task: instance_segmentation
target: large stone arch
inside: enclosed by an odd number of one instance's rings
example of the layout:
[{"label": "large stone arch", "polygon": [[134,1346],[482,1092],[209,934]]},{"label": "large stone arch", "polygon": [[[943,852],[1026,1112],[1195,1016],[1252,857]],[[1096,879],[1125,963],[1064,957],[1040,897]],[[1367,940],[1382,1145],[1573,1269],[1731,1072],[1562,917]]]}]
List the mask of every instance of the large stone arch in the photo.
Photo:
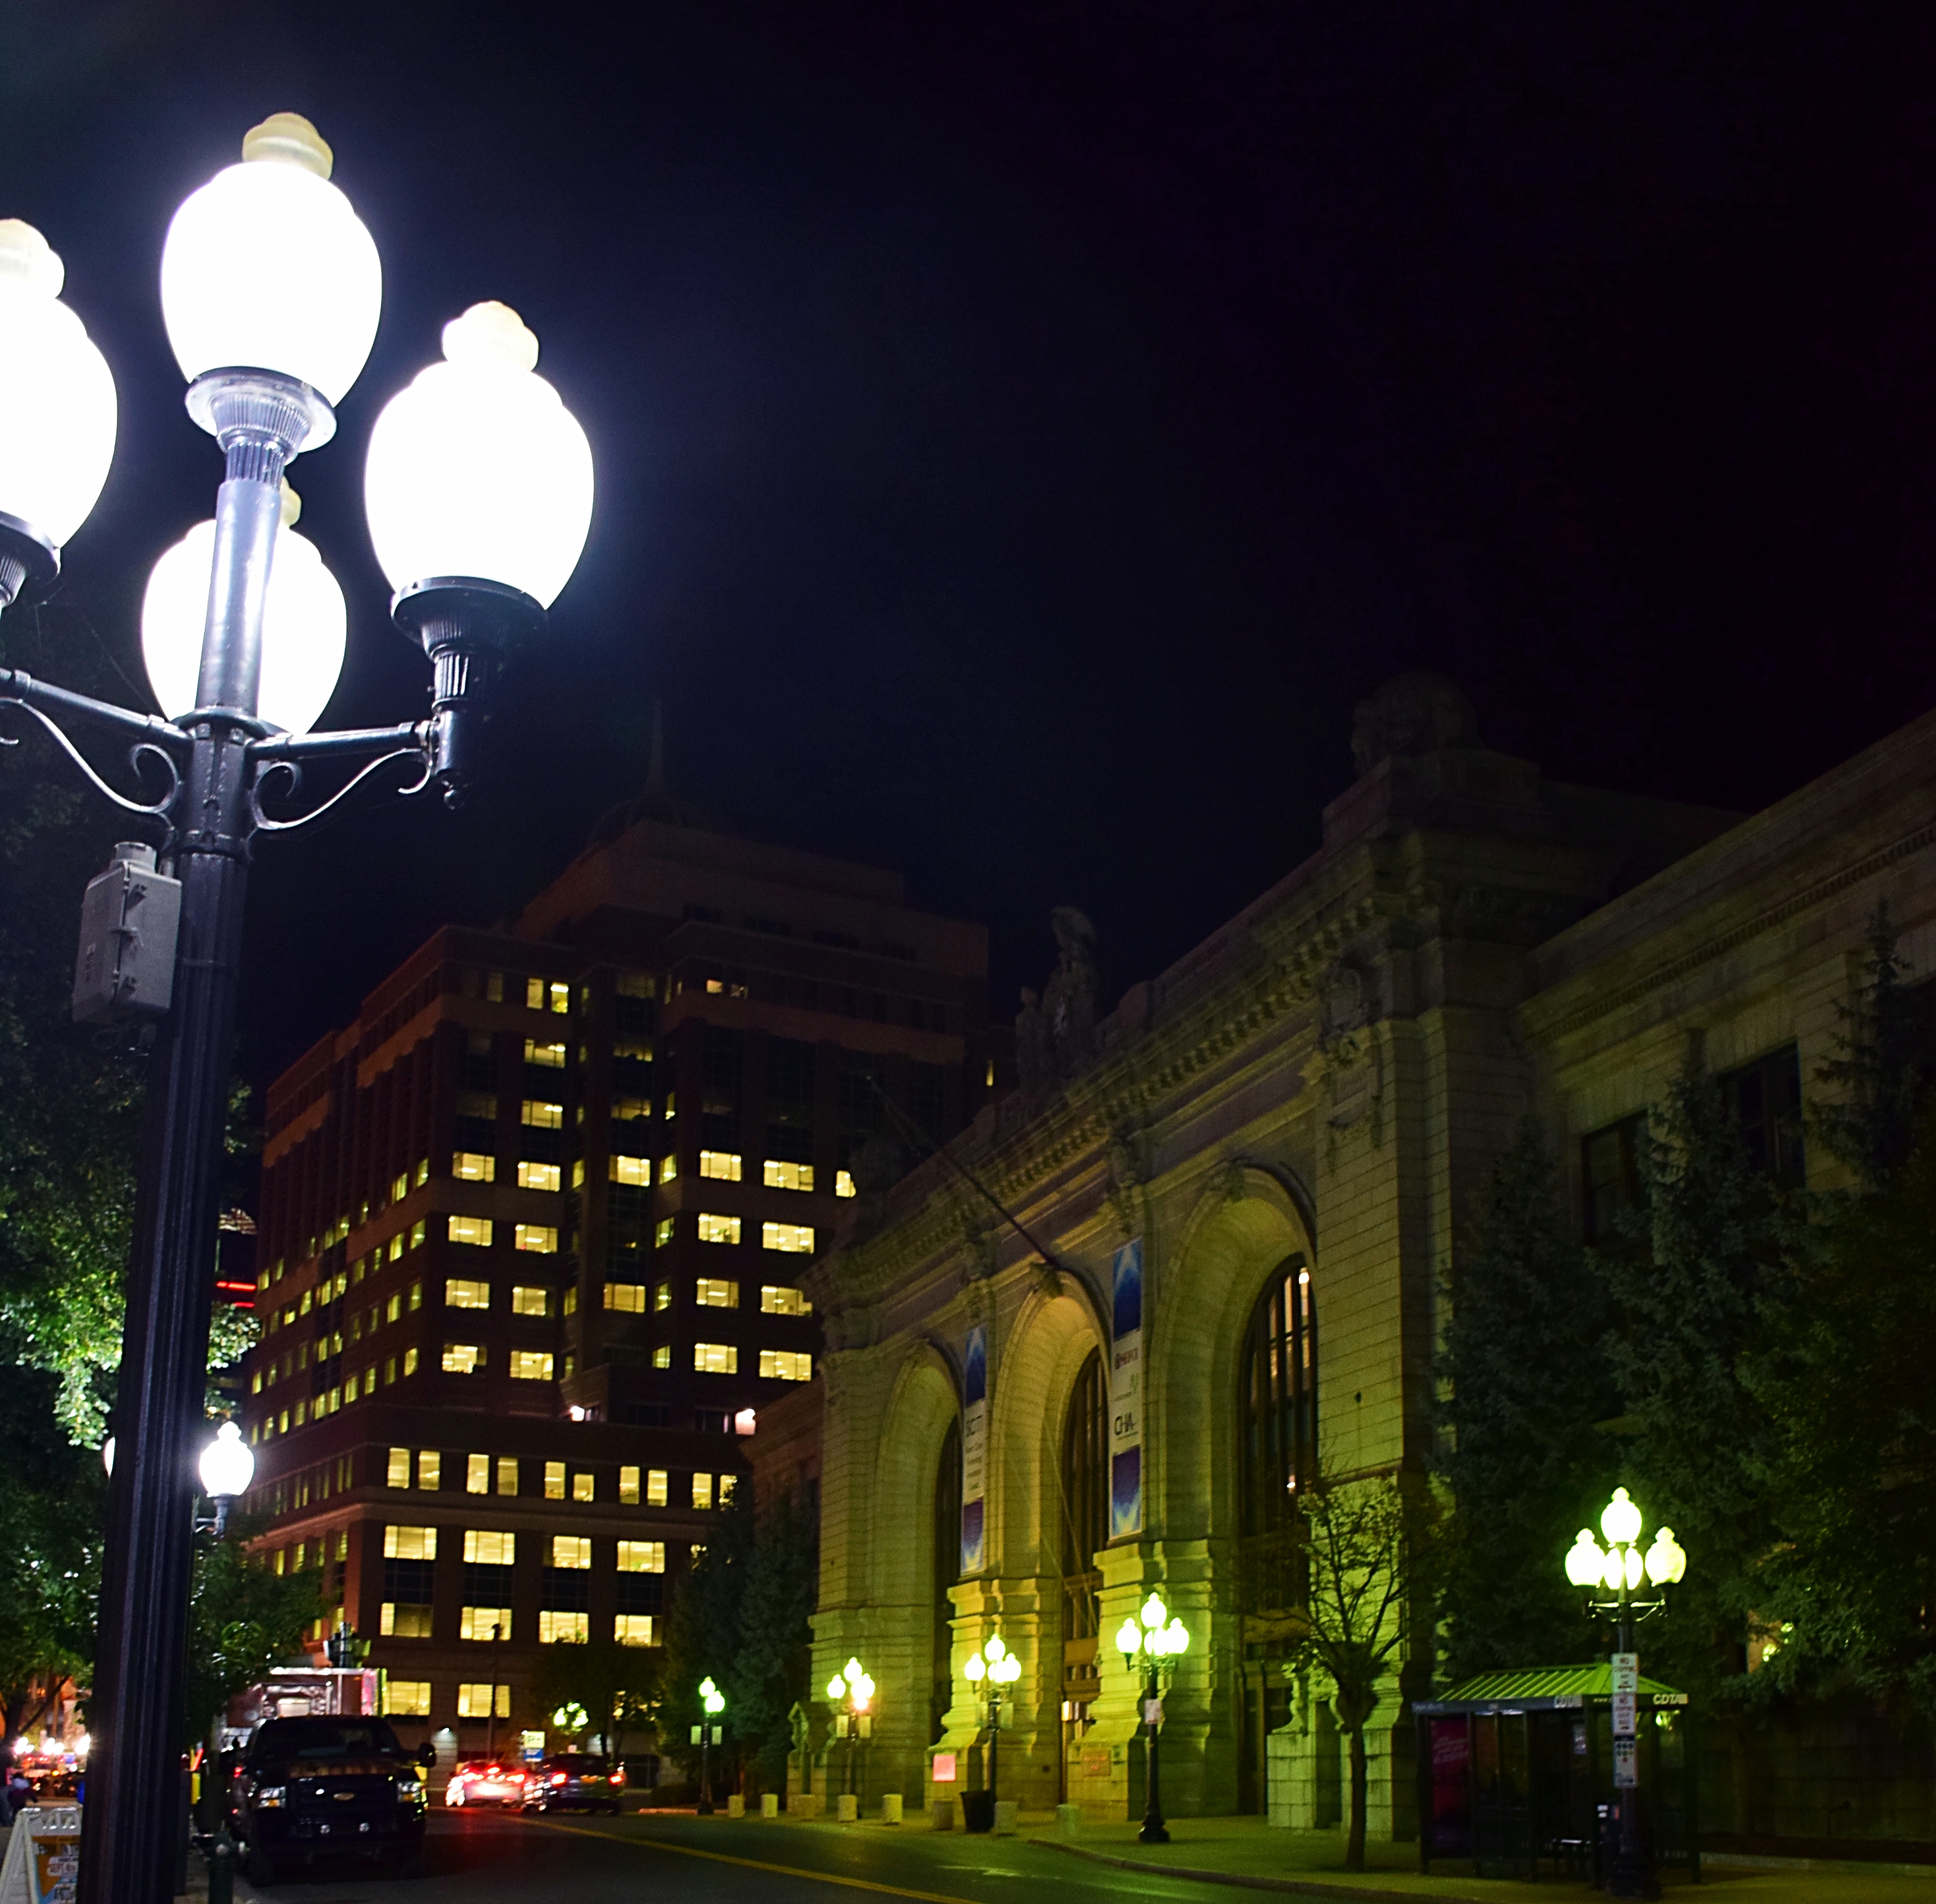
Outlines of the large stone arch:
[{"label": "large stone arch", "polygon": [[934,1565],[933,1499],[938,1462],[948,1427],[960,1415],[960,1403],[954,1371],[933,1344],[923,1341],[912,1349],[897,1376],[885,1414],[881,1440],[876,1455],[873,1498],[878,1512],[892,1519],[877,1537],[873,1597],[879,1605],[897,1606],[927,1602]]},{"label": "large stone arch", "polygon": [[1277,1171],[1239,1164],[1202,1195],[1159,1272],[1145,1356],[1152,1391],[1146,1400],[1146,1513],[1169,1541],[1204,1540],[1236,1525],[1237,1364],[1245,1334],[1267,1278],[1288,1256],[1300,1253],[1311,1267],[1322,1323],[1323,1292],[1305,1204]]}]

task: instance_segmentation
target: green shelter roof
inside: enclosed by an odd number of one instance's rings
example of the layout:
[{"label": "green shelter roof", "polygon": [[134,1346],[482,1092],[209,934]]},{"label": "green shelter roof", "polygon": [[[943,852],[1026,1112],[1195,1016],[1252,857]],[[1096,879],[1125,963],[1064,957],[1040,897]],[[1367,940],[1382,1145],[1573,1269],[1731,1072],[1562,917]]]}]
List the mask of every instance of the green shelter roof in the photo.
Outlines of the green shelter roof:
[{"label": "green shelter roof", "polygon": [[[1588,1698],[1611,1697],[1611,1664],[1605,1661],[1590,1665],[1526,1669],[1482,1675],[1460,1683],[1433,1700],[1418,1703],[1424,1709],[1571,1705]],[[1637,1688],[1641,1697],[1675,1705],[1686,1703],[1685,1696],[1667,1685],[1641,1676]]]}]

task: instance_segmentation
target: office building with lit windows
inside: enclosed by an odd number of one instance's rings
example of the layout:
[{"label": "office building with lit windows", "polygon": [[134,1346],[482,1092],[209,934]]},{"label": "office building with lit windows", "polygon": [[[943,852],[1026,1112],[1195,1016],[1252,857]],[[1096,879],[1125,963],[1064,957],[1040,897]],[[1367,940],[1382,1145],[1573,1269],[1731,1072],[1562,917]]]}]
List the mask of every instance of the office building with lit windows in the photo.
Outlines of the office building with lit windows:
[{"label": "office building with lit windows", "polygon": [[743,1474],[760,1409],[812,1379],[820,1327],[800,1281],[861,1179],[893,1174],[971,1118],[992,1086],[982,929],[909,908],[898,875],[709,832],[661,801],[619,818],[507,931],[440,930],[369,996],[355,1022],[320,1041],[270,1089],[258,1243],[262,1339],[245,1365],[244,1424],[259,1463],[249,1507],[269,1517],[257,1546],[274,1567],[323,1570],[328,1603],[369,1641],[385,1707],[412,1737],[453,1728],[466,1751],[496,1732],[543,1724],[527,1694],[537,1647],[588,1638],[657,1644],[670,1595]]}]

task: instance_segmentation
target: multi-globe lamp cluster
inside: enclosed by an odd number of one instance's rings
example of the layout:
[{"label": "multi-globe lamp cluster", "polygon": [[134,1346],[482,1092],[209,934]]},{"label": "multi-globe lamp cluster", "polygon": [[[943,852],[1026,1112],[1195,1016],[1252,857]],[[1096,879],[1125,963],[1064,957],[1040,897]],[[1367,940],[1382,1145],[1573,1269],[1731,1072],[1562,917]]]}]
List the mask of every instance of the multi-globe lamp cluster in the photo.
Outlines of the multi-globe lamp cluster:
[{"label": "multi-globe lamp cluster", "polygon": [[[376,419],[365,459],[365,515],[396,625],[431,661],[429,717],[386,728],[318,733],[348,651],[348,606],[319,549],[301,533],[287,467],[336,434],[337,411],[368,360],[383,308],[383,269],[373,237],[331,177],[331,150],[306,119],[279,113],[249,131],[241,154],[182,203],[167,233],[159,275],[162,315],[194,421],[217,440],[225,463],[213,518],[197,522],[156,562],[141,608],[141,643],[159,718],[85,696],[0,665],[0,706],[38,720],[91,782],[158,842],[116,849],[116,865],[175,889],[177,927],[135,982],[120,967],[142,935],[110,928],[108,981],[87,996],[87,1016],[147,1018],[147,1123],[129,1268],[94,1693],[96,1720],[78,1879],[81,1904],[159,1904],[172,1893],[183,1658],[198,1452],[217,1511],[248,1485],[247,1454],[231,1425],[199,1451],[222,1154],[251,838],[306,824],[388,763],[408,762],[415,777],[397,790],[459,798],[473,773],[484,701],[509,655],[537,635],[582,552],[593,508],[593,461],[585,433],[537,367],[537,339],[505,305],[476,304],[443,327],[442,352]],[[0,610],[44,600],[59,580],[64,551],[98,502],[114,456],[118,411],[113,373],[65,294],[62,262],[38,230],[0,220],[0,368],[9,406],[0,443]],[[306,763],[355,767],[347,783],[307,813],[271,811],[268,791],[292,799]],[[69,737],[70,724],[119,742],[144,789],[118,790]]]}]

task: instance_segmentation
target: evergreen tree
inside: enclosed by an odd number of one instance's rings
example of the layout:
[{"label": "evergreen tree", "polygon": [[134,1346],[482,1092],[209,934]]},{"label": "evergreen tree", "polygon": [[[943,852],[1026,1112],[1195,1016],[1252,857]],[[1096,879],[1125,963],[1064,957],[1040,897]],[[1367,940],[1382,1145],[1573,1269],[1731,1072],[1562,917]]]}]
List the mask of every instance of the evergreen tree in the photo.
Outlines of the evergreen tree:
[{"label": "evergreen tree", "polygon": [[1780,1437],[1753,1387],[1753,1374],[1766,1342],[1764,1309],[1784,1288],[1786,1253],[1800,1231],[1796,1213],[1769,1178],[1752,1165],[1720,1085],[1692,1052],[1642,1145],[1643,1207],[1632,1228],[1647,1250],[1604,1259],[1609,1286],[1620,1313],[1609,1351],[1631,1428],[1621,1474],[1653,1525],[1670,1524],[1691,1556],[1685,1581],[1675,1590],[1665,1618],[1648,1630],[1649,1646],[1665,1670],[1691,1690],[1710,1694],[1742,1669],[1747,1624],[1759,1594],[1758,1572],[1772,1542],[1771,1496]]},{"label": "evergreen tree", "polygon": [[735,1670],[743,1647],[745,1600],[752,1565],[756,1528],[752,1488],[743,1484],[717,1514],[711,1536],[674,1597],[667,1620],[661,1706],[661,1750],[685,1766],[694,1780],[698,1777],[701,1748],[690,1743],[691,1727],[702,1720],[697,1687],[709,1677],[726,1694],[728,1744],[723,1751],[716,1747],[711,1757],[715,1791],[740,1748],[741,1721]]},{"label": "evergreen tree", "polygon": [[1487,1192],[1446,1282],[1450,1312],[1438,1370],[1441,1393],[1437,1471],[1454,1503],[1440,1600],[1447,1679],[1453,1684],[1478,1672],[1566,1662],[1590,1650],[1591,1634],[1559,1563],[1578,1528],[1590,1523],[1617,1480],[1617,1444],[1598,1427],[1620,1411],[1605,1346],[1607,1297],[1561,1200],[1557,1171],[1535,1124],[1528,1118],[1494,1168]]},{"label": "evergreen tree", "polygon": [[1886,1189],[1907,1166],[1916,1140],[1919,1111],[1925,1095],[1928,1026],[1926,1010],[1920,996],[1904,982],[1907,968],[1898,955],[1896,936],[1885,901],[1879,903],[1865,935],[1869,952],[1856,1000],[1837,1005],[1843,1027],[1836,1040],[1838,1056],[1818,1068],[1817,1080],[1838,1090],[1838,1097],[1813,1108],[1813,1132],[1865,1190]]},{"label": "evergreen tree", "polygon": [[782,1783],[792,1741],[788,1717],[794,1706],[811,1697],[811,1619],[818,1591],[817,1525],[809,1507],[784,1491],[759,1512],[743,1606],[741,1644],[724,1682],[740,1717],[737,1735],[740,1749],[764,1787]]}]

